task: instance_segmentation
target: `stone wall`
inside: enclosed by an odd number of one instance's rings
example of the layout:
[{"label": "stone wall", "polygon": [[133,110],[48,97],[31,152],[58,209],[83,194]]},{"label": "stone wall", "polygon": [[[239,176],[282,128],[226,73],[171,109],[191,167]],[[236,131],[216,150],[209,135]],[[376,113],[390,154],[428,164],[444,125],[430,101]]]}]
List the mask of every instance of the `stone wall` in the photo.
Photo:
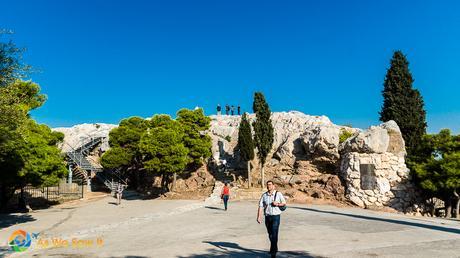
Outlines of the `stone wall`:
[{"label": "stone wall", "polygon": [[405,160],[406,151],[404,141],[399,128],[394,121],[390,121],[377,126],[372,126],[368,129],[359,133],[348,139],[338,147],[341,154],[340,173],[344,180],[346,189],[346,197],[355,204],[361,207],[376,207],[387,206],[395,209],[399,211],[407,212],[417,202],[417,194],[415,187],[411,181],[410,172],[406,165]]},{"label": "stone wall", "polygon": [[410,181],[410,176],[403,157],[399,157],[392,153],[387,152],[383,153],[364,153],[350,152],[342,156],[341,165],[341,175],[345,182],[346,186],[346,196],[350,201],[359,206],[369,208],[374,206],[379,207],[384,206],[388,206],[400,211],[404,211],[413,205],[416,196],[414,186]]}]

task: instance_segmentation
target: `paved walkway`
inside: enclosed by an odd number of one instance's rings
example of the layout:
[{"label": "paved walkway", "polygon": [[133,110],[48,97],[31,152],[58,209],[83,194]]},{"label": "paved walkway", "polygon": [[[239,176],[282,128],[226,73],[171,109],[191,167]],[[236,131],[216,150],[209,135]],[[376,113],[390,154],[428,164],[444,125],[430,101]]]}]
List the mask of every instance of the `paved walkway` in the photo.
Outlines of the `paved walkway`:
[{"label": "paved walkway", "polygon": [[[184,257],[266,257],[269,244],[264,225],[258,225],[255,219],[257,206],[256,202],[231,202],[227,212],[223,211],[220,206],[206,206],[200,201],[133,200],[124,200],[121,206],[113,205],[114,199],[107,197],[90,203],[80,203],[25,214],[0,215],[0,256],[15,257]],[[399,214],[381,213],[355,208],[337,208],[332,206],[306,205],[291,205],[282,216],[279,247],[281,251],[279,257],[460,257],[460,225],[459,221],[430,218],[411,217]],[[29,249],[22,253],[10,253],[6,245],[9,234],[18,229],[40,234]],[[45,249],[47,239],[49,244]]]}]

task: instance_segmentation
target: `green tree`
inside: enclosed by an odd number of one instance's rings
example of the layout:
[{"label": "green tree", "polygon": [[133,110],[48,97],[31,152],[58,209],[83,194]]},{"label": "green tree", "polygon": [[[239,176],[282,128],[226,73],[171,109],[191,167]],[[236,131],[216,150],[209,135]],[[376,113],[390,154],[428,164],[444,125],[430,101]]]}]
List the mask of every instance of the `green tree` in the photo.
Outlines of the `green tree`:
[{"label": "green tree", "polygon": [[123,148],[118,146],[114,146],[104,153],[101,158],[101,164],[104,168],[109,169],[125,168],[129,167],[132,163],[133,159],[133,153],[130,152]]},{"label": "green tree", "polygon": [[142,137],[140,143],[140,150],[143,155],[144,165],[145,169],[162,175],[162,187],[165,187],[168,183],[167,177],[168,179],[172,174],[173,178],[172,188],[170,190],[175,191],[177,174],[183,172],[188,162],[188,149],[183,145],[185,135],[183,130],[178,122],[171,119],[167,120],[165,115],[160,116],[154,116],[152,119],[152,124],[157,126],[148,129],[146,133]]},{"label": "green tree", "polygon": [[205,133],[210,127],[210,118],[204,115],[203,109],[198,108],[194,110],[182,109],[177,112],[177,120],[180,124],[183,129],[185,134],[184,139],[184,145],[188,148],[189,164],[193,167],[201,166],[203,161],[211,156],[211,150],[212,144],[210,136]]},{"label": "green tree", "polygon": [[413,154],[426,131],[426,113],[424,109],[424,103],[420,92],[412,87],[413,80],[406,57],[401,51],[395,51],[390,63],[390,67],[387,71],[384,83],[384,88],[382,92],[383,98],[383,104],[380,113],[380,120],[383,122],[394,120],[400,128],[405,142],[409,157]]},{"label": "green tree", "polygon": [[[165,155],[155,156],[153,151],[159,150],[157,146],[149,146],[149,144],[157,144],[162,142],[156,138],[157,134],[172,142],[171,132],[176,132],[187,153],[186,160],[186,165],[193,169],[197,166],[202,164],[202,160],[211,156],[211,139],[206,133],[210,126],[210,119],[205,116],[202,109],[191,110],[183,109],[178,112],[177,120],[173,120],[169,115],[156,115],[147,120],[137,117],[122,120],[117,128],[112,129],[109,135],[109,141],[111,148],[102,156],[101,161],[102,167],[111,169],[120,168],[125,171],[134,171],[136,182],[139,182],[138,172],[143,169],[159,173],[163,179],[163,187],[167,180],[168,174],[172,171],[174,187],[176,179],[178,173],[184,170],[180,161],[177,165],[178,170],[176,169],[166,171],[164,166],[160,167],[156,167],[155,162],[160,161],[166,161],[170,159],[178,161],[182,160],[182,148],[174,145],[168,147],[174,148],[178,148],[177,154],[170,152],[170,157]],[[169,153],[165,150],[163,154]]]},{"label": "green tree", "polygon": [[19,150],[21,157],[24,161],[24,165],[18,174],[25,179],[24,182],[36,185],[44,185],[49,186],[57,184],[60,178],[64,177],[67,171],[63,157],[60,150],[55,146],[59,143],[62,142],[64,138],[64,134],[57,132],[53,132],[48,126],[41,124],[37,124],[34,120],[30,119],[26,124],[27,129],[24,134],[22,143],[18,143],[21,147]]},{"label": "green tree", "polygon": [[[0,132],[1,139],[0,144],[0,210],[4,210],[8,201],[12,196],[16,189],[23,185],[24,183],[19,173],[24,166],[24,161],[21,156],[20,153],[21,148],[24,144],[20,135],[20,134],[7,131]],[[17,143],[21,143],[20,145]]]},{"label": "green tree", "polygon": [[59,150],[56,145],[63,140],[63,133],[52,132],[50,128],[45,125],[39,125],[34,120],[30,119],[28,113],[33,109],[37,108],[43,104],[45,100],[45,96],[40,93],[40,88],[37,84],[30,82],[16,81],[11,84],[0,88],[0,120],[0,167],[2,168],[0,172],[0,183],[1,207],[3,208],[16,189],[21,189],[27,184],[31,184],[36,186],[55,184],[66,172],[64,160]]},{"label": "green tree", "polygon": [[102,155],[101,160],[101,164],[104,168],[111,169],[115,169],[119,168],[126,174],[129,170],[134,172],[130,174],[137,185],[139,182],[139,171],[142,167],[142,155],[139,148],[140,139],[145,132],[148,126],[148,122],[142,118],[138,117],[129,117],[131,118],[124,119],[120,122],[119,126],[111,130],[109,134],[109,144],[111,148]]},{"label": "green tree", "polygon": [[39,107],[46,101],[46,96],[40,93],[40,86],[30,81],[21,81],[30,69],[30,66],[23,64],[21,56],[24,50],[17,47],[12,41],[4,42],[1,37],[6,33],[3,29],[0,33],[0,157],[0,206],[2,210],[16,189],[22,189],[27,183],[37,186],[55,184],[66,172],[65,163],[56,144],[63,140],[63,134],[54,132],[45,125],[40,125],[30,118],[29,111]]},{"label": "green tree", "polygon": [[256,115],[256,119],[253,124],[254,132],[254,141],[257,148],[257,155],[259,159],[261,167],[261,179],[262,187],[264,187],[264,166],[267,157],[272,147],[274,139],[274,129],[270,118],[271,114],[268,103],[266,101],[264,95],[260,92],[256,92],[254,96],[253,109]]},{"label": "green tree", "polygon": [[[30,69],[30,67],[22,62],[22,54],[25,49],[17,47],[12,40],[2,40],[0,43],[0,87],[4,87],[10,84],[19,79],[24,78]],[[4,38],[6,34],[11,34],[13,33],[0,28],[0,39]]]},{"label": "green tree", "polygon": [[250,160],[254,159],[254,142],[252,137],[251,126],[247,117],[247,113],[244,113],[241,119],[238,135],[238,140],[237,149],[239,153],[242,160],[246,161],[247,165],[248,184],[248,188],[251,187]]},{"label": "green tree", "polygon": [[439,134],[429,135],[424,136],[422,142],[419,146],[417,153],[409,163],[410,166],[415,173],[417,183],[424,191],[426,198],[436,197],[442,199],[446,205],[446,216],[450,217],[452,213],[452,207],[455,207],[454,217],[459,217],[459,208],[460,200],[459,196],[460,182],[460,135],[452,135],[449,129],[442,129]]},{"label": "green tree", "polygon": [[[21,126],[25,124],[29,120],[28,112],[41,106],[46,100],[46,96],[40,93],[40,89],[39,85],[30,81],[24,81],[16,80],[11,84],[0,88],[0,131],[7,131],[11,132],[17,130],[21,131]],[[1,135],[8,135],[6,132]]]}]

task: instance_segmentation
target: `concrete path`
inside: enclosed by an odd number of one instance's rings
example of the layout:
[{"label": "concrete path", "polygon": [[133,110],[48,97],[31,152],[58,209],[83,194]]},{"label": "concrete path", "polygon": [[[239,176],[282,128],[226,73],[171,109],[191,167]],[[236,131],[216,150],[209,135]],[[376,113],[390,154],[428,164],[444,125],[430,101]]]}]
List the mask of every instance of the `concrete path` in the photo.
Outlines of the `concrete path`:
[{"label": "concrete path", "polygon": [[[15,257],[267,257],[269,244],[264,225],[256,223],[257,202],[230,202],[229,210],[225,213],[220,205],[207,206],[201,201],[129,200],[124,200],[121,206],[113,205],[114,199],[108,197],[88,203],[79,203],[25,214],[0,215],[0,256]],[[279,247],[281,251],[278,257],[460,257],[460,222],[452,220],[413,217],[397,214],[375,212],[356,208],[339,208],[331,206],[307,205],[291,205],[282,216]],[[32,239],[32,245],[27,251],[20,253],[11,253],[6,245],[8,237],[17,229],[22,229],[31,233],[39,233],[38,239]]]}]

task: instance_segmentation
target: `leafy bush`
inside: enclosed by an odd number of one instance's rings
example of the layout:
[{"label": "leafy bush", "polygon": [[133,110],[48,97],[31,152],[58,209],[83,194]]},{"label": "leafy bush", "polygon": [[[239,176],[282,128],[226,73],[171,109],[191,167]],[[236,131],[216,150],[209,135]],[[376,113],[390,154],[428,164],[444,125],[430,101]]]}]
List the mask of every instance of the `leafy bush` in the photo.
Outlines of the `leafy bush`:
[{"label": "leafy bush", "polygon": [[353,136],[353,133],[347,130],[342,128],[341,131],[340,135],[339,136],[339,143],[343,143],[344,142],[349,138]]}]

